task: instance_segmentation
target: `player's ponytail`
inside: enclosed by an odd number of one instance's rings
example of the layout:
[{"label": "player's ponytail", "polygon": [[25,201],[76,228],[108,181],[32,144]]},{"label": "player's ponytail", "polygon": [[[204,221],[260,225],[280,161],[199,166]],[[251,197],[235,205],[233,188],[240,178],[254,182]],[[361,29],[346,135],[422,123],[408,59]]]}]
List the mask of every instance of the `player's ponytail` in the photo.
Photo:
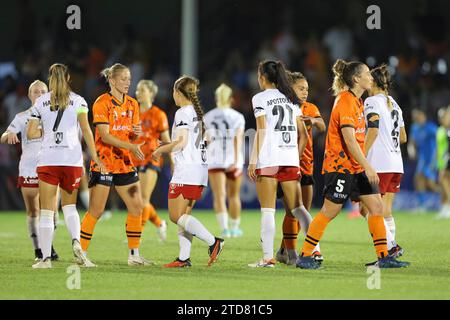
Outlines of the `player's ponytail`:
[{"label": "player's ponytail", "polygon": [[51,65],[49,69],[49,88],[51,92],[50,102],[51,106],[50,107],[52,111],[61,110],[65,110],[68,106],[70,101],[69,97],[71,89],[69,83],[70,77],[67,66],[62,64],[56,63]]},{"label": "player's ponytail", "polygon": [[363,62],[355,61],[347,62],[341,59],[338,59],[333,66],[332,69],[334,76],[332,87],[333,93],[336,96],[343,91],[354,88],[354,76],[359,75],[362,66],[364,66]]},{"label": "player's ponytail", "polygon": [[223,83],[216,89],[215,94],[216,104],[218,108],[225,107],[229,107],[230,105],[230,100],[232,96],[233,92],[231,88],[227,85]]},{"label": "player's ponytail", "polygon": [[389,95],[389,90],[392,84],[391,77],[387,64],[383,64],[371,70],[371,74],[377,87],[383,91],[386,97],[388,107],[391,112],[393,108],[392,102],[389,98],[388,93]]},{"label": "player's ponytail", "polygon": [[260,74],[266,78],[268,82],[273,83],[279,91],[285,95],[292,103],[300,105],[301,103],[298,97],[292,87],[290,79],[284,66],[282,62],[280,61],[267,60],[260,63],[258,69]]},{"label": "player's ponytail", "polygon": [[200,122],[202,130],[202,136],[205,131],[205,127],[203,122],[204,112],[198,95],[199,89],[199,80],[193,77],[187,76],[183,76],[176,81],[174,86],[176,90],[180,91],[192,104],[197,115],[197,120]]}]

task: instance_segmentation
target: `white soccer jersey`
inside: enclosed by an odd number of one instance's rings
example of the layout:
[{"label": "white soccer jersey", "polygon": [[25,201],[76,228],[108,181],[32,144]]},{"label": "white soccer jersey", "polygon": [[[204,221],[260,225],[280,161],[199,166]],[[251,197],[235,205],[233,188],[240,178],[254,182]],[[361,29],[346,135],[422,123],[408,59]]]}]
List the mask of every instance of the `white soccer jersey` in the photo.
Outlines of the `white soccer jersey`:
[{"label": "white soccer jersey", "polygon": [[[208,169],[225,169],[230,167],[234,163],[235,155],[234,140],[238,129],[245,130],[245,117],[239,112],[230,108],[216,108],[205,114],[204,121],[207,129],[207,133],[210,138],[207,148],[208,162]],[[243,167],[243,150],[238,150],[237,164],[237,168],[242,169]]]},{"label": "white soccer jersey", "polygon": [[179,108],[176,113],[172,129],[172,140],[176,139],[178,130],[184,129],[188,129],[188,141],[186,145],[183,149],[173,152],[172,154],[174,161],[174,170],[171,183],[190,185],[200,185],[207,186],[208,176],[207,154],[205,146],[205,141],[202,135],[202,129],[201,122],[198,121],[196,112],[192,105],[189,105]]},{"label": "white soccer jersey", "polygon": [[265,116],[266,120],[266,132],[263,144],[257,162],[257,169],[276,166],[292,166],[299,167],[299,155],[298,144],[297,123],[296,118],[302,115],[299,106],[294,104],[283,94],[277,89],[268,89],[255,95],[252,99],[252,103],[255,117]]},{"label": "white soccer jersey", "polygon": [[16,115],[11,123],[7,129],[7,131],[17,134],[21,133],[21,144],[22,152],[19,164],[19,176],[26,178],[32,178],[37,177],[36,166],[37,168],[37,159],[36,155],[40,152],[41,145],[43,138],[33,139],[29,140],[26,135],[28,120],[31,115],[31,109],[21,112]]},{"label": "white soccer jersey", "polygon": [[79,139],[79,131],[80,129],[77,116],[81,112],[88,112],[87,104],[84,98],[72,92],[70,94],[70,100],[69,105],[61,115],[61,111],[51,111],[50,106],[50,99],[51,91],[39,97],[32,109],[32,117],[36,117],[41,119],[43,131],[43,139],[40,151],[38,155],[38,166],[68,166],[83,167],[83,160],[81,143]]},{"label": "white soccer jersey", "polygon": [[368,153],[367,159],[378,173],[403,173],[403,164],[400,146],[400,128],[405,127],[401,109],[394,99],[390,96],[387,97],[392,103],[393,109],[390,111],[387,104],[387,98],[383,93],[367,98],[364,103],[364,112],[366,119],[366,123],[368,123],[368,118],[374,113],[380,116],[378,136]]}]

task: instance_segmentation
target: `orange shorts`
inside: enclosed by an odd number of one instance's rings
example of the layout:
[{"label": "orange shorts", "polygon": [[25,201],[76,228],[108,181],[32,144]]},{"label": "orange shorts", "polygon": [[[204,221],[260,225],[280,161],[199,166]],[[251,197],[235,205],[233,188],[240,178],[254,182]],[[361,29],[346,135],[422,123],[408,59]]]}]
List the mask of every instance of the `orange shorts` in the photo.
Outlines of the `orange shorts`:
[{"label": "orange shorts", "polygon": [[204,186],[200,185],[189,185],[170,183],[169,186],[168,199],[174,199],[176,198],[181,194],[185,200],[198,200],[201,198],[203,189],[204,189]]},{"label": "orange shorts", "polygon": [[63,189],[69,192],[79,188],[80,183],[83,172],[83,167],[61,166],[42,166],[37,168],[38,178],[42,181],[54,185],[58,185]]},{"label": "orange shorts", "polygon": [[236,180],[243,175],[243,173],[242,169],[239,169],[237,168],[231,171],[226,171],[226,169],[218,168],[214,169],[209,169],[207,173],[212,174],[220,172],[224,172],[226,176],[227,179]]},{"label": "orange shorts", "polygon": [[38,177],[24,177],[20,176],[18,177],[17,188],[23,188],[21,187],[30,188],[38,188],[39,186],[38,181]]},{"label": "orange shorts", "polygon": [[269,167],[258,169],[256,169],[256,175],[260,176],[271,177],[276,179],[280,182],[286,181],[297,180],[299,179],[301,175],[299,167],[289,166],[280,166],[278,167]]}]

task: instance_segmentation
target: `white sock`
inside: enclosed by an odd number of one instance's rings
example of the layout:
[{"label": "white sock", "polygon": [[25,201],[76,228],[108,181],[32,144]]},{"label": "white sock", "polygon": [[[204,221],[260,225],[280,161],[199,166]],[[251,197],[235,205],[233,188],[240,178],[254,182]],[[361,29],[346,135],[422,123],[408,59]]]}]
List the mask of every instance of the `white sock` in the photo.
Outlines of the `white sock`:
[{"label": "white sock", "polygon": [[395,239],[392,234],[386,220],[384,220],[384,223],[386,231],[386,238],[388,247],[388,251],[389,250],[397,245]]},{"label": "white sock", "polygon": [[39,232],[39,242],[44,259],[51,256],[51,249],[54,231],[54,212],[50,210],[44,210],[40,209]]},{"label": "white sock", "polygon": [[139,256],[139,249],[137,248],[133,248],[135,249],[130,249],[129,251],[129,255],[132,256]]},{"label": "white sock", "polygon": [[75,204],[71,204],[73,205],[67,205],[63,207],[62,208],[64,214],[65,224],[71,236],[72,240],[75,239],[79,241],[80,241],[80,220],[78,212]]},{"label": "white sock", "polygon": [[183,261],[184,261],[190,258],[190,254],[193,237],[194,236],[190,233],[181,228],[179,228],[178,233],[179,243],[180,249],[178,258]]},{"label": "white sock", "polygon": [[262,212],[261,221],[261,241],[263,252],[263,259],[271,259],[273,258],[275,230],[275,209],[269,208],[261,208],[261,214]]},{"label": "white sock", "polygon": [[217,213],[216,216],[217,221],[220,227],[221,232],[222,231],[228,229],[228,213],[226,212],[220,212],[222,213]]},{"label": "white sock", "polygon": [[386,227],[387,228],[389,229],[391,233],[394,240],[395,242],[395,238],[396,228],[395,221],[393,216],[389,216],[391,217],[385,217],[384,219]]},{"label": "white sock", "polygon": [[83,205],[86,209],[89,209],[89,190],[87,189],[88,190],[84,190],[79,193],[81,201]]},{"label": "white sock", "polygon": [[33,246],[35,250],[40,248],[39,245],[39,241],[38,237],[39,231],[39,217],[33,217],[27,216],[27,222],[29,235],[31,239]]},{"label": "white sock", "polygon": [[59,213],[58,209],[55,213],[54,211],[54,216],[53,218],[54,224],[54,228],[56,231],[59,220]]},{"label": "white sock", "polygon": [[241,218],[240,220],[240,218],[234,219],[230,218],[230,228],[231,230],[235,230],[239,229],[240,223]]},{"label": "white sock", "polygon": [[[313,219],[311,215],[303,205],[301,206],[296,208],[291,211],[292,215],[299,221],[301,229],[306,237],[309,227],[309,226]],[[315,251],[319,251],[320,253],[320,244],[318,243],[314,250]]]},{"label": "white sock", "polygon": [[210,246],[215,243],[215,238],[203,225],[200,221],[191,215],[184,214],[177,220],[177,225],[184,229],[190,233],[194,236],[205,242]]}]

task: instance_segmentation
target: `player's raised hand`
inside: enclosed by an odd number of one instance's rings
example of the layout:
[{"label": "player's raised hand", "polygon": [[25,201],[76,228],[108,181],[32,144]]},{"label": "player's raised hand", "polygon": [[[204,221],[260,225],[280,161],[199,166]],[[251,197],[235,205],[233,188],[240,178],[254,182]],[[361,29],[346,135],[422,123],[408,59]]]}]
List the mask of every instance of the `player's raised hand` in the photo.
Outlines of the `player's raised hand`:
[{"label": "player's raised hand", "polygon": [[17,134],[10,132],[7,135],[7,143],[10,144],[16,144],[20,142],[17,136]]}]

